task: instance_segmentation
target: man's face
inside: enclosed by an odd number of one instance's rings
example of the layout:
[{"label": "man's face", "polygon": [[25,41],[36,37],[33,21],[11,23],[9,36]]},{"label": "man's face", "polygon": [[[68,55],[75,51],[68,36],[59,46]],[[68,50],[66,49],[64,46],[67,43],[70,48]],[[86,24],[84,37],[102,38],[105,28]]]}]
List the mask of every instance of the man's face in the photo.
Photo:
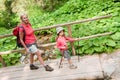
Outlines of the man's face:
[{"label": "man's face", "polygon": [[29,23],[29,20],[27,15],[23,15],[21,18],[22,22],[26,23],[25,24]]}]

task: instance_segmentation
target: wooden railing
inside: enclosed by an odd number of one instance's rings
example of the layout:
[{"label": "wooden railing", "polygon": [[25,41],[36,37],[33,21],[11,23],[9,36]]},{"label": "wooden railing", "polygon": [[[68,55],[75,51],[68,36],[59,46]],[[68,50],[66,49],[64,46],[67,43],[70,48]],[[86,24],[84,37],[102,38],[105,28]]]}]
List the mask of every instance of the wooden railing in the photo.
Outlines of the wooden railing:
[{"label": "wooden railing", "polygon": [[[77,24],[87,22],[97,20],[108,18],[113,17],[111,15],[107,15],[105,16],[95,17],[87,19],[75,21],[74,22],[70,22],[62,24],[55,25],[51,26],[41,27],[43,28],[34,29],[34,31],[46,30],[59,27],[61,26],[62,27],[68,27],[68,33],[71,38],[72,36],[72,31],[71,27],[73,27],[70,25]],[[75,41],[86,40],[84,39],[94,38],[100,36],[104,36],[112,34],[112,32],[105,32],[107,33],[98,34],[90,36],[88,36],[80,38],[75,38]],[[3,52],[0,52],[0,55],[1,55],[4,54],[8,54],[16,52],[20,52],[24,50],[24,47],[23,49],[11,50]],[[49,46],[53,46],[57,43],[47,43],[49,44],[45,44],[37,45],[42,48],[45,47]],[[9,37],[14,35],[12,34],[7,34],[5,35],[0,35],[0,38],[4,38]],[[71,42],[72,49],[73,55],[77,54],[75,52],[74,43]],[[2,61],[2,62],[4,66],[4,63],[2,57],[0,56],[2,58],[0,58],[1,60],[0,61]]]},{"label": "wooden railing", "polygon": [[[66,27],[69,25],[77,24],[86,22],[98,20],[112,17],[112,15],[107,15],[105,16],[95,17],[82,20],[74,21],[75,22],[70,22],[62,24],[55,25],[49,26],[45,26],[41,28],[34,29],[34,31],[46,30],[54,28],[61,26]],[[0,35],[0,38],[4,38],[9,37],[14,35],[12,34],[6,34],[4,35]]]}]

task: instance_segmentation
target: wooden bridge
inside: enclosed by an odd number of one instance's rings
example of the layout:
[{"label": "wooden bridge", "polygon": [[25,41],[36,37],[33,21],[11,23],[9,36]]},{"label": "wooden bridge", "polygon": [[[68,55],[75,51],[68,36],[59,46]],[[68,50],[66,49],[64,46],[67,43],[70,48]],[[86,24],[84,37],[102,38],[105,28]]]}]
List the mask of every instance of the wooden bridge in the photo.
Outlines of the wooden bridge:
[{"label": "wooden bridge", "polygon": [[69,69],[68,66],[67,60],[64,61],[62,65],[62,68],[59,68],[59,65],[60,59],[57,59],[44,62],[55,68],[54,69],[54,71],[50,72],[45,71],[43,67],[37,62],[36,63],[40,68],[37,70],[30,70],[29,68],[29,64],[21,65],[12,66],[8,67],[0,68],[0,80],[119,80],[120,78],[120,68],[119,70],[120,64],[120,50],[118,50],[110,54],[104,54],[106,53],[99,55],[95,55],[89,56],[89,55],[81,57],[80,56],[76,56],[72,57],[72,60],[74,64],[75,65],[79,68],[75,69]]},{"label": "wooden bridge", "polygon": [[[33,71],[29,70],[29,68],[28,64],[24,65],[21,64],[21,65],[14,66],[1,68],[0,71],[0,80],[42,80],[40,79],[45,80],[65,80],[63,79],[68,80],[82,80],[86,78],[87,76],[89,79],[93,79],[93,77],[90,76],[94,76],[95,76],[94,79],[97,78],[102,79],[103,77],[102,71],[100,67],[99,58],[99,56],[95,57],[95,59],[97,58],[98,60],[94,60],[94,58],[92,59],[96,62],[94,63],[95,62],[91,63],[96,66],[96,64],[99,66],[94,69],[92,67],[89,62],[89,61],[88,59],[89,68],[85,69],[83,68],[85,67],[81,68],[81,64],[85,64],[87,63],[82,63],[77,61],[78,59],[79,58],[75,56],[76,54],[75,50],[74,45],[75,44],[71,43],[73,55],[76,57],[73,57],[73,59],[74,63],[79,67],[75,70],[69,70],[69,68],[65,68],[59,69],[58,68],[59,59],[54,60],[50,62],[50,65],[54,67],[55,70],[52,72],[48,72],[44,71],[44,70],[40,65],[40,69],[35,71]],[[61,26],[66,27],[68,27],[68,33],[71,38],[72,36],[72,27],[71,25],[80,23],[92,21],[101,19],[110,18],[111,16],[112,15],[107,15],[105,16],[95,17],[83,20],[61,24],[50,26],[45,27],[37,29],[35,29],[35,31],[44,30],[46,30],[54,28]],[[85,40],[86,39],[93,38],[101,36],[104,36],[112,34],[112,32],[105,32],[107,33],[98,34],[90,36],[88,36],[80,38],[75,38],[75,41]],[[15,50],[11,50],[3,52],[0,52],[0,55],[8,54],[16,52],[21,52],[25,50],[23,49],[19,49]],[[39,45],[40,48],[44,48],[49,46],[53,46],[57,43],[47,43],[49,44],[45,44]],[[12,34],[8,34],[6,35],[0,35],[0,38],[4,38],[8,37],[13,36]],[[2,58],[2,56],[0,56],[0,61],[3,65],[4,67],[5,65],[6,67],[5,62]],[[90,75],[89,77],[88,75],[88,73],[89,71]],[[66,65],[68,63],[64,63],[66,67]],[[96,74],[101,74],[99,75]],[[46,62],[48,62],[47,60]],[[94,72],[96,73],[93,73]],[[81,75],[82,74],[84,75]]]},{"label": "wooden bridge", "polygon": [[37,70],[31,70],[30,71],[29,66],[28,64],[24,65],[20,65],[8,67],[2,68],[0,70],[0,80],[83,80],[87,79],[92,80],[99,80],[97,79],[102,80],[103,78],[103,76],[101,66],[99,60],[99,56],[96,56],[87,58],[87,56],[83,58],[83,56],[80,60],[82,61],[78,62],[77,56],[73,56],[75,57],[72,57],[72,60],[75,65],[77,65],[78,68],[76,69],[69,69],[67,62],[68,61],[64,61],[63,65],[62,65],[63,67],[59,69],[59,62],[60,60],[58,59],[50,61],[45,62],[50,64],[48,65],[51,65],[54,69],[54,71],[50,72],[45,71],[43,67],[37,63],[35,64],[38,65],[40,68]]}]

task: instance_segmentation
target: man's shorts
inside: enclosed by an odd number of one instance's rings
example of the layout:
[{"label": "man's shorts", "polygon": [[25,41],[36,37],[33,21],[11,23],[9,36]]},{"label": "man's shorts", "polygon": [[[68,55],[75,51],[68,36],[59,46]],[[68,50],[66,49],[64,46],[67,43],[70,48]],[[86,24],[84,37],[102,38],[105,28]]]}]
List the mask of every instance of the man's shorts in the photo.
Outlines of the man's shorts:
[{"label": "man's shorts", "polygon": [[28,48],[30,53],[37,53],[35,52],[39,51],[36,45],[37,44],[31,44]]},{"label": "man's shorts", "polygon": [[63,50],[63,55],[65,59],[66,57],[69,61],[71,57],[70,54],[69,50],[65,50],[64,52]]}]

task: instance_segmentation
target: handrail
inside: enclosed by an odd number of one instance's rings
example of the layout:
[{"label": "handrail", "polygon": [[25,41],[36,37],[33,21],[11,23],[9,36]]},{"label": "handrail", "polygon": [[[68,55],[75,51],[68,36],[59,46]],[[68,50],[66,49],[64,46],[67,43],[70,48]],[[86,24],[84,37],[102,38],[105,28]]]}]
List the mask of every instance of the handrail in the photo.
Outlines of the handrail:
[{"label": "handrail", "polygon": [[[75,42],[76,41],[84,40],[97,37],[104,36],[112,34],[112,32],[105,32],[107,33],[98,34],[84,37],[79,38],[75,38]],[[24,50],[24,48],[20,49],[14,50],[4,51],[6,52],[0,52],[0,56],[2,54],[7,54],[16,52],[20,52]],[[47,44],[43,44],[37,46],[40,48],[42,48],[50,46],[53,46],[57,43],[49,43]]]},{"label": "handrail", "polygon": [[[37,31],[50,29],[55,28],[60,26],[67,27],[67,25],[71,25],[80,23],[92,21],[102,19],[108,18],[113,16],[111,15],[107,15],[105,16],[95,17],[82,20],[78,20],[78,21],[71,22],[60,24],[49,26],[45,26],[41,28],[34,29],[34,31]],[[0,35],[0,39],[3,38],[13,36],[13,34],[7,34],[3,35]]]},{"label": "handrail", "polygon": [[60,24],[51,26],[41,27],[43,28],[34,29],[35,31],[44,30],[50,29],[62,26],[64,27],[68,27],[65,25],[71,25],[80,23],[92,21],[102,19],[108,18],[113,16],[111,15],[105,15],[107,16],[102,16],[90,18],[82,20],[78,20],[73,22],[67,22],[69,23]]}]

